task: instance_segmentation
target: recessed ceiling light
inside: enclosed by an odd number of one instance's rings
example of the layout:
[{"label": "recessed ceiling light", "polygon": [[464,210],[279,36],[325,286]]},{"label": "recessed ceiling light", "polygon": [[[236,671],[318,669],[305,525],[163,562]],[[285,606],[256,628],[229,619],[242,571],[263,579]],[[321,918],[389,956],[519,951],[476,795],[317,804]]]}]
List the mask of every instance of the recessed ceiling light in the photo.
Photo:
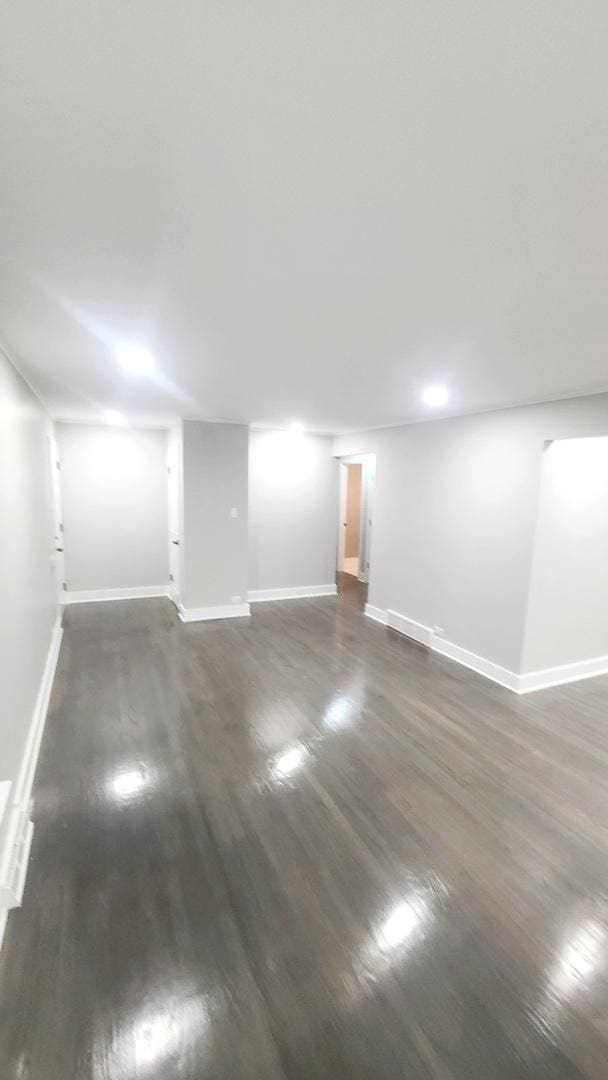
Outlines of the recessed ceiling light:
[{"label": "recessed ceiling light", "polygon": [[130,344],[119,347],[116,352],[117,358],[125,370],[131,373],[141,375],[148,375],[153,373],[155,369],[155,363],[154,358],[150,352],[141,346]]},{"label": "recessed ceiling light", "polygon": [[446,388],[444,387],[435,385],[427,388],[423,394],[423,400],[425,404],[431,407],[440,407],[446,404],[449,396]]},{"label": "recessed ceiling light", "polygon": [[106,423],[113,426],[122,426],[125,422],[125,418],[123,414],[115,410],[108,409],[110,410],[104,410],[103,417]]},{"label": "recessed ceiling light", "polygon": [[304,423],[297,421],[293,421],[290,425],[290,431],[295,434],[302,434],[304,431]]}]

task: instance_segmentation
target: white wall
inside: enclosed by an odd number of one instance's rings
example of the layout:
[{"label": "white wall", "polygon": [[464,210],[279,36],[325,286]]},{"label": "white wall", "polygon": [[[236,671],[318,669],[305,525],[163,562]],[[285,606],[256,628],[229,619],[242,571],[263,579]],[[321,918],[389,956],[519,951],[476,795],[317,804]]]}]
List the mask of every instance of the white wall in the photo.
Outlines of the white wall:
[{"label": "white wall", "polygon": [[0,352],[0,521],[2,525],[2,558],[0,562],[0,593],[2,597],[2,616],[0,624],[0,780],[15,780],[19,769],[50,644],[52,630],[58,613],[57,590],[53,561],[54,546],[48,441],[50,422],[39,401],[5,357]]},{"label": "white wall", "polygon": [[394,610],[427,626],[441,626],[445,639],[516,673],[521,672],[525,621],[534,542],[544,443],[549,439],[608,434],[608,395],[599,395],[472,416],[417,424],[335,438],[333,446],[335,454],[377,453],[369,600],[375,607]]},{"label": "white wall", "polygon": [[535,671],[608,655],[608,437],[557,441],[550,444],[543,454],[542,481],[528,604],[523,664],[524,672]]},{"label": "white wall", "polygon": [[168,582],[167,455],[167,437],[164,431],[59,423],[56,427],[61,470],[61,487],[67,587],[69,592],[146,587],[165,587]]},{"label": "white wall", "polygon": [[[245,425],[184,421],[182,427],[182,457],[183,525],[181,571],[181,600],[186,609],[217,607],[247,602],[247,527],[248,429]],[[237,517],[231,517],[231,509],[237,510]]]},{"label": "white wall", "polygon": [[249,590],[258,590],[332,584],[335,580],[338,513],[338,466],[332,455],[331,439],[319,436],[256,431],[250,437],[249,504]]}]

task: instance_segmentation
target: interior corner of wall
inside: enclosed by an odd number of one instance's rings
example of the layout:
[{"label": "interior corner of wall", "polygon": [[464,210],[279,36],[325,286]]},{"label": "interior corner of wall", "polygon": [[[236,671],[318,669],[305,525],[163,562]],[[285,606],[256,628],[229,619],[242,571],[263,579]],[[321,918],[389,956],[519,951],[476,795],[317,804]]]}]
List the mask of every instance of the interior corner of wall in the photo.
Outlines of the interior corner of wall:
[{"label": "interior corner of wall", "polygon": [[528,555],[528,563],[524,607],[522,618],[519,659],[515,672],[518,676],[524,674],[526,669],[526,660],[529,644],[529,624],[532,586],[537,547],[540,513],[540,507],[544,459],[544,451],[553,444],[554,439],[548,439],[543,442],[542,449],[539,455],[538,470],[536,479],[534,513]]}]

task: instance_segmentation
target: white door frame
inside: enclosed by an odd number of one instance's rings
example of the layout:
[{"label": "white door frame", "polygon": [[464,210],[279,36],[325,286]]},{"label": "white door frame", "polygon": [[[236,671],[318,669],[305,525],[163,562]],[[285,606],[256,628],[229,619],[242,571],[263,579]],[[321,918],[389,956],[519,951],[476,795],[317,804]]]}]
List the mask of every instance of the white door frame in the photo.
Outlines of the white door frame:
[{"label": "white door frame", "polygon": [[359,580],[365,583],[369,583],[369,571],[371,559],[371,538],[373,514],[373,501],[376,467],[376,456],[373,452],[364,454],[340,456],[338,460],[340,468],[339,479],[339,509],[337,570],[341,572],[343,568],[345,549],[346,514],[347,500],[348,474],[347,464],[362,464],[362,472],[361,512],[359,543]]},{"label": "white door frame", "polygon": [[50,422],[47,437],[51,483],[53,514],[53,549],[51,553],[51,558],[56,578],[57,590],[59,602],[63,603],[67,584],[64,545],[64,530],[62,510],[60,468],[59,450],[55,431],[53,426]]},{"label": "white door frame", "polygon": [[343,461],[339,459],[339,511],[337,571],[342,572],[344,563],[345,553],[346,524],[348,477],[348,471],[347,464]]},{"label": "white door frame", "polygon": [[169,594],[174,603],[178,604],[180,600],[181,586],[181,544],[182,536],[181,519],[182,515],[181,460],[181,427],[175,426],[168,431],[167,444],[168,537],[169,569],[170,580],[169,589]]},{"label": "white door frame", "polygon": [[375,454],[367,454],[362,464],[362,487],[359,556],[359,580],[369,584],[369,573],[371,558],[371,546],[373,515],[373,503],[375,482],[376,462]]}]

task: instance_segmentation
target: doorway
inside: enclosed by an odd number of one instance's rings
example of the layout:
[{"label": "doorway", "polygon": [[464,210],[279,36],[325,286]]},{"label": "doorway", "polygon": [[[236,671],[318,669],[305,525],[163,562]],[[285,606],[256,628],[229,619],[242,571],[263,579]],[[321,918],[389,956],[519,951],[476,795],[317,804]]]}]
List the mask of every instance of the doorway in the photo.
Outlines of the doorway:
[{"label": "doorway", "polygon": [[63,602],[64,594],[66,587],[66,581],[64,547],[64,530],[61,505],[60,466],[58,445],[54,429],[50,429],[47,436],[50,469],[54,530],[52,560],[55,575],[58,598],[59,602]]},{"label": "doorway", "polygon": [[340,483],[339,536],[337,566],[338,573],[365,583],[369,581],[373,501],[373,491],[375,479],[375,454],[366,454],[340,459]]},{"label": "doorway", "polygon": [[361,503],[362,489],[362,465],[358,463],[350,463],[345,465],[346,471],[346,490],[344,530],[344,554],[341,571],[357,578],[359,574],[360,550]]},{"label": "doorway", "polygon": [[181,578],[181,554],[180,543],[182,531],[181,522],[181,507],[182,501],[181,490],[181,431],[175,426],[169,430],[167,444],[168,504],[169,560],[169,594],[176,606],[180,604],[181,596],[180,582]]}]

